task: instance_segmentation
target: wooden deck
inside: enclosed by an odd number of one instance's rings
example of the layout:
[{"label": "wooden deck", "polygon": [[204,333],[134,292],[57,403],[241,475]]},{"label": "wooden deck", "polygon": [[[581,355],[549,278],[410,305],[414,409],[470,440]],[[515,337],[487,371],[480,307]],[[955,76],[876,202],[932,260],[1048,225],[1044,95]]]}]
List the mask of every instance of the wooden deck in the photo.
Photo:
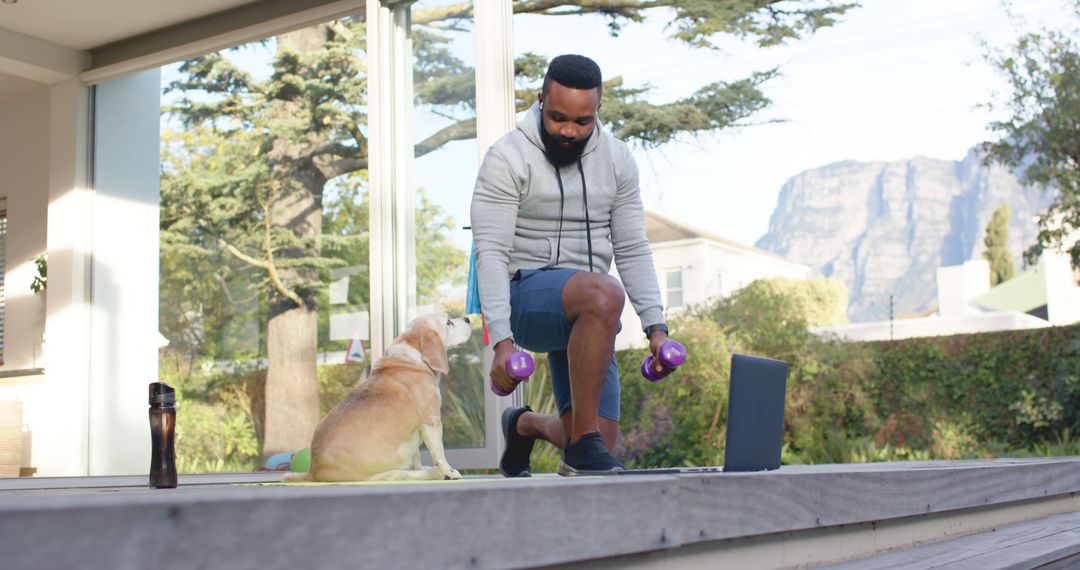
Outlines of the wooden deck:
[{"label": "wooden deck", "polygon": [[996,529],[1010,524],[1080,511],[1080,457],[1047,459],[791,466],[772,472],[565,478],[545,476],[514,480],[474,477],[455,482],[291,486],[251,484],[274,482],[281,474],[182,476],[178,490],[147,490],[144,478],[0,479],[0,568],[76,568],[85,569],[154,568],[516,568],[545,566],[794,568],[849,561],[860,565],[865,557]]}]

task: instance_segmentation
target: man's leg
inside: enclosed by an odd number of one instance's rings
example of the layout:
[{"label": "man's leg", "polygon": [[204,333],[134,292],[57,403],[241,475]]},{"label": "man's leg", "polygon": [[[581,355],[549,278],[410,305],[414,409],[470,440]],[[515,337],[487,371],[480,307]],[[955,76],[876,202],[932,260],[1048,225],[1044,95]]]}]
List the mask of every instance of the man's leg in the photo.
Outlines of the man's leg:
[{"label": "man's leg", "polygon": [[601,422],[598,413],[605,380],[614,354],[614,344],[625,299],[625,293],[620,283],[610,275],[585,272],[577,272],[567,280],[562,296],[564,309],[572,328],[567,350],[570,370],[572,408],[569,414],[564,414],[563,427],[571,444],[586,434],[600,431],[609,451],[614,445],[619,425],[608,420]]},{"label": "man's leg", "polygon": [[[607,399],[605,414],[618,418],[618,378],[613,359],[614,338],[617,333],[625,297],[621,284],[609,275],[575,271],[559,286],[558,295],[562,305],[558,321],[567,325],[564,338],[568,349],[549,354],[553,385],[557,376],[570,386],[554,390],[566,400],[560,400],[561,417],[536,413],[526,408],[512,408],[504,419],[504,430],[515,434],[506,436],[510,442],[516,435],[529,439],[544,439],[562,450],[569,443],[578,441],[583,435],[600,432],[599,444],[609,452],[613,449],[619,434],[618,421],[598,416],[609,373],[615,390]],[[515,296],[515,282],[511,286],[512,299],[532,304],[513,309],[533,317],[551,315],[550,309],[542,310],[545,289],[529,281],[534,287],[530,294]],[[524,446],[518,445],[523,448],[511,454],[509,445],[502,460],[509,466],[504,474],[511,476],[520,469],[527,469],[528,462]],[[543,351],[543,341],[524,335],[531,329],[515,330],[527,348]],[[607,464],[618,462],[610,456],[595,469],[608,470]],[[547,327],[539,327],[534,330],[558,330],[558,324],[553,322]],[[581,457],[581,449],[576,449],[575,457]],[[556,355],[558,362],[551,362]]]},{"label": "man's leg", "polygon": [[[516,433],[527,438],[546,440],[560,449],[564,448],[572,420],[572,398],[567,350],[558,350],[547,353],[548,368],[551,378],[551,390],[559,415],[542,414],[525,409],[516,418]],[[618,368],[613,359],[607,370],[600,409],[600,431],[606,448],[610,451],[617,440],[619,427],[617,421],[608,418],[619,418],[619,405]]]}]

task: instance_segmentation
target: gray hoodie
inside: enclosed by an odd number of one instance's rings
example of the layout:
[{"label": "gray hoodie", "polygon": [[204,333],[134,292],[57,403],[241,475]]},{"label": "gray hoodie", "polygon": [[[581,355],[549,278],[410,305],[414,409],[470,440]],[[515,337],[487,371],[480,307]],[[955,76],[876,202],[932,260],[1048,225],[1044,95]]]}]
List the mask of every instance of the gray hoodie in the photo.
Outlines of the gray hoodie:
[{"label": "gray hoodie", "polygon": [[584,202],[588,202],[588,217],[591,227],[592,271],[608,273],[613,256],[631,303],[645,327],[663,322],[659,289],[650,249],[644,230],[644,215],[636,164],[626,144],[605,131],[598,121],[580,159],[585,185],[576,163],[560,168],[564,196],[561,200],[555,167],[546,159],[539,132],[539,107],[535,103],[513,131],[500,138],[486,153],[477,178],[471,206],[471,223],[476,256],[478,284],[482,310],[493,344],[513,335],[510,327],[509,280],[517,270],[560,267],[590,271]]}]

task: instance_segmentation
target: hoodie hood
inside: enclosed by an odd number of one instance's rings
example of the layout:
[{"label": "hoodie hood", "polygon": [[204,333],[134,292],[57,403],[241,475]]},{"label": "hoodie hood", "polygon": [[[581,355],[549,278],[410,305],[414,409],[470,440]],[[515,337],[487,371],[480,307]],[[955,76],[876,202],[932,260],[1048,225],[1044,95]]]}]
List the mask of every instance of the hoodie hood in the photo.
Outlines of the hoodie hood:
[{"label": "hoodie hood", "polygon": [[[517,130],[521,131],[529,142],[546,154],[546,148],[541,138],[540,131],[541,114],[538,102],[534,102],[522,118],[517,124]],[[604,130],[599,118],[597,118],[592,135],[590,136],[582,153],[582,158],[598,148],[602,137],[608,136]]]}]

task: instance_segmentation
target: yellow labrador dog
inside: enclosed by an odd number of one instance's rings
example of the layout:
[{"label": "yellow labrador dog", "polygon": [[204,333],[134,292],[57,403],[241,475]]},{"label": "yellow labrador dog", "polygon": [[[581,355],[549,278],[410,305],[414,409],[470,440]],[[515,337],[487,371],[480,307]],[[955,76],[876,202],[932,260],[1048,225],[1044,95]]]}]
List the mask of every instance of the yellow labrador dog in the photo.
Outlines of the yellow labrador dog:
[{"label": "yellow labrador dog", "polygon": [[[311,446],[310,470],[306,473],[288,473],[283,482],[326,481],[459,479],[461,474],[447,463],[442,442],[440,375],[449,372],[447,348],[462,344],[470,337],[471,329],[467,318],[450,318],[444,314],[429,314],[413,320],[404,333],[394,340],[384,355],[373,364],[369,377],[361,383],[321,420],[315,431]],[[434,467],[422,468],[418,449],[422,440],[434,462]]]}]

